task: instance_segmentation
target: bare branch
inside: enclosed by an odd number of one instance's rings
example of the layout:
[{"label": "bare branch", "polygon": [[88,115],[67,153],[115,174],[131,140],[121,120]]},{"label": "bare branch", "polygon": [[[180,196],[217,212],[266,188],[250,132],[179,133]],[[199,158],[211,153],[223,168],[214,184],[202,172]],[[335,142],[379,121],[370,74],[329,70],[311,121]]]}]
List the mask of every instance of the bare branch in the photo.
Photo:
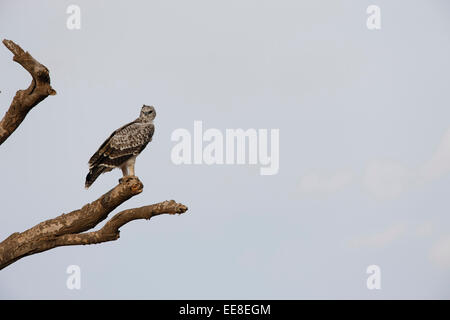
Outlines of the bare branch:
[{"label": "bare branch", "polygon": [[50,95],[55,95],[56,91],[51,87],[50,82],[49,70],[33,58],[29,53],[24,51],[21,47],[10,40],[4,39],[3,43],[14,55],[13,60],[18,63],[28,71],[32,77],[32,81],[30,85],[26,90],[18,90],[8,110],[0,122],[0,145],[15,131],[25,118],[29,111],[40,102]]},{"label": "bare branch", "polygon": [[79,234],[71,234],[59,236],[56,240],[56,246],[79,245],[93,244],[115,240],[120,237],[120,227],[131,221],[139,219],[145,219],[147,220],[155,216],[162,214],[181,214],[187,211],[187,207],[182,204],[178,203],[172,200],[137,208],[125,210],[117,214],[106,223],[104,227],[97,231]]},{"label": "bare branch", "polygon": [[133,196],[142,192],[143,186],[137,177],[126,177],[117,186],[93,202],[84,206],[80,209],[43,222],[21,233],[14,233],[0,243],[0,270],[12,263],[26,256],[45,251],[60,246],[92,244],[115,240],[119,238],[119,228],[130,221],[138,219],[150,219],[153,215],[166,214],[184,213],[188,208],[171,200],[139,208],[125,210],[117,214],[98,231],[83,233],[82,232],[91,229],[106,218],[115,208]]}]

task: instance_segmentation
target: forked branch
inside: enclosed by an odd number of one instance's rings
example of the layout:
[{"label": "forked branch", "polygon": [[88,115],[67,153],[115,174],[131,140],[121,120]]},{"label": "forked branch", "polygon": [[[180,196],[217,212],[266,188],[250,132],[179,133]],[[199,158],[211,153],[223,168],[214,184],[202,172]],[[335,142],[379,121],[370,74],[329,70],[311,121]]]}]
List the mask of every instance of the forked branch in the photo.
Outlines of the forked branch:
[{"label": "forked branch", "polygon": [[45,251],[60,246],[94,244],[118,239],[120,234],[119,228],[131,221],[139,219],[148,219],[161,214],[181,214],[187,211],[187,207],[172,200],[137,208],[125,210],[116,214],[99,230],[83,233],[93,228],[106,218],[117,206],[143,191],[143,185],[137,177],[132,176],[123,179],[118,185],[95,201],[84,206],[80,209],[40,223],[33,227],[21,233],[14,233],[0,243],[0,270],[12,263],[26,256]]},{"label": "forked branch", "polygon": [[8,110],[0,122],[0,145],[15,131],[25,118],[29,111],[40,102],[50,95],[55,95],[56,91],[51,87],[50,82],[49,70],[43,65],[34,59],[29,53],[24,51],[21,47],[12,41],[4,39],[3,43],[14,55],[13,60],[18,63],[29,72],[32,77],[31,83],[27,89],[17,91],[17,92]]}]

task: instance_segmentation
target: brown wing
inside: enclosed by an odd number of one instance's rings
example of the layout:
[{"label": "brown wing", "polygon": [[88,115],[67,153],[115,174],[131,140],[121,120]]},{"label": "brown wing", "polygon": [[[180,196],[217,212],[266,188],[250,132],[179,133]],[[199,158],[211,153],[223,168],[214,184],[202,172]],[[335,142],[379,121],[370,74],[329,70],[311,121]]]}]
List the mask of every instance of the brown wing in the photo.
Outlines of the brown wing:
[{"label": "brown wing", "polygon": [[89,162],[90,169],[98,165],[102,165],[108,167],[115,167],[120,165],[130,158],[139,154],[151,140],[154,132],[154,125],[150,124],[144,125],[138,121],[134,121],[114,131],[106,141],[101,145],[99,149],[91,158]]},{"label": "brown wing", "polygon": [[114,136],[118,134],[125,128],[136,123],[136,119],[135,121],[129,123],[121,127],[113,132],[102,144],[99,148],[92,156],[89,161],[89,168],[95,167],[97,165],[101,163],[104,158],[109,156],[109,155],[117,152],[114,152],[114,148],[111,147],[111,141]]}]

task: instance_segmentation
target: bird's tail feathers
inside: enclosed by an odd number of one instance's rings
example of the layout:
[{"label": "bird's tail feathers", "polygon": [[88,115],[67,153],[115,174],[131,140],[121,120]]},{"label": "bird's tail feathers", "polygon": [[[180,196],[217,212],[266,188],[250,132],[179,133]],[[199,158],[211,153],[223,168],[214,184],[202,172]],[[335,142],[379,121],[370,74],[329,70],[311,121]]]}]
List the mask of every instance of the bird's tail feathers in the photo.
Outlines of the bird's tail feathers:
[{"label": "bird's tail feathers", "polygon": [[97,166],[90,169],[89,173],[87,174],[85,184],[85,188],[88,189],[95,181],[98,177],[98,176],[104,172],[105,168],[101,166]]}]

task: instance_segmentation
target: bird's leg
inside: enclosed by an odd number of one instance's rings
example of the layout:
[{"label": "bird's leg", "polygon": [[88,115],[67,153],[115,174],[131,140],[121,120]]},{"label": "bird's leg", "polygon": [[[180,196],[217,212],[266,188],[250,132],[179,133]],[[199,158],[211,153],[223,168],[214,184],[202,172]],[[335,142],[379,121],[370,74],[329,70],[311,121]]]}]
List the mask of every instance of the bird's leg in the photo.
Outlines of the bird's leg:
[{"label": "bird's leg", "polygon": [[123,177],[119,179],[119,183],[122,183],[124,178],[128,176],[128,174],[127,165],[123,165],[121,168],[123,176]]},{"label": "bird's leg", "polygon": [[127,176],[128,174],[127,166],[125,165],[121,167],[122,173],[123,173],[123,177]]},{"label": "bird's leg", "polygon": [[135,167],[135,161],[133,161],[129,164],[128,168],[128,172],[130,176],[135,176],[135,170],[134,165]]},{"label": "bird's leg", "polygon": [[120,180],[119,178],[119,183],[121,183],[125,180],[126,177],[135,176],[135,172],[134,168],[135,162],[136,157],[133,157],[123,164],[121,167],[123,175],[123,176]]}]

